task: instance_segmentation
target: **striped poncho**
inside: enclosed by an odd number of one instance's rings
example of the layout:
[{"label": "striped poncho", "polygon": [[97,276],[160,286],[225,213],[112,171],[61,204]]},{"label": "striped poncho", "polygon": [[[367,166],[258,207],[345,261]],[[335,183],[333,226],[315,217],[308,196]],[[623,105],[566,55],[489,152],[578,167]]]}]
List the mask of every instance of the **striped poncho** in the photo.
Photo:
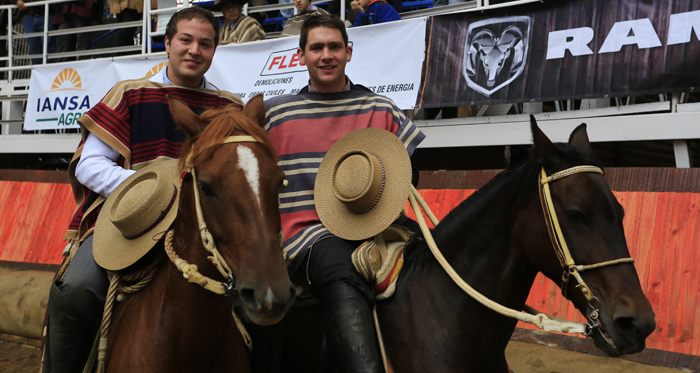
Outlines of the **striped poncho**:
[{"label": "striped poncho", "polygon": [[224,22],[220,28],[219,33],[220,45],[233,44],[238,44],[252,41],[263,40],[267,38],[265,33],[258,21],[251,17],[241,14],[237,22],[231,28],[231,23],[228,21]]},{"label": "striped poncho", "polygon": [[280,208],[283,232],[283,249],[290,274],[298,268],[311,245],[320,238],[331,233],[321,224],[314,203],[314,185],[319,166],[326,153],[334,143],[345,135],[357,129],[372,127],[385,129],[397,135],[405,145],[410,156],[425,136],[404,114],[392,100],[374,93],[362,86],[351,84],[350,91],[329,94],[309,92],[308,87],[296,94],[274,97],[266,101],[266,129],[279,154],[279,163],[290,183],[280,194]]},{"label": "striped poncho", "polygon": [[239,98],[227,92],[208,89],[196,89],[170,85],[142,78],[134,80],[128,80],[117,83],[100,102],[79,119],[83,137],[69,165],[69,176],[77,206],[64,239],[84,239],[91,233],[103,202],[105,198],[81,184],[75,177],[75,172],[88,131],[120,153],[118,164],[126,169],[137,170],[144,167],[150,162],[160,158],[178,158],[185,137],[184,132],[177,127],[170,112],[166,95],[172,95],[184,101],[192,110],[198,114],[207,109],[241,102]]}]

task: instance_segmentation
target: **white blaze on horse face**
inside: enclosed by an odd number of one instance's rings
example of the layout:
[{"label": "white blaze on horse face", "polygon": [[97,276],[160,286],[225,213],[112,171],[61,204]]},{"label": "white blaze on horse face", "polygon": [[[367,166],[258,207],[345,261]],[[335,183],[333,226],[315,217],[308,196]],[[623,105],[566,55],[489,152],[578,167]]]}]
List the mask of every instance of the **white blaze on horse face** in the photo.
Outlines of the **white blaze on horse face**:
[{"label": "white blaze on horse face", "polygon": [[237,152],[238,154],[238,165],[244,172],[247,180],[257,199],[259,208],[260,207],[259,184],[259,168],[258,161],[251,149],[245,146],[238,146]]}]

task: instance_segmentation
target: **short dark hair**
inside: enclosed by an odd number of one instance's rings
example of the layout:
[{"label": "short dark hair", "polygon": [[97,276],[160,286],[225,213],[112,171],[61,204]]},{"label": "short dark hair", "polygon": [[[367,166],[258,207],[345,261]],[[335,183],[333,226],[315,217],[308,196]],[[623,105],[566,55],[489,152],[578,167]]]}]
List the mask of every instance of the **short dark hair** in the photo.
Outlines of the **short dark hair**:
[{"label": "short dark hair", "polygon": [[305,48],[308,38],[308,32],[312,29],[319,27],[324,27],[338,30],[341,34],[343,38],[345,46],[347,48],[349,41],[344,22],[336,16],[327,14],[315,14],[305,20],[302,26],[299,42],[299,46],[303,52]]},{"label": "short dark hair", "polygon": [[215,37],[214,42],[217,47],[219,43],[219,22],[214,16],[212,12],[206,9],[193,6],[176,12],[170,19],[166,27],[166,32],[165,36],[170,43],[177,32],[177,24],[181,21],[188,21],[194,19],[198,19],[210,23],[214,29]]}]

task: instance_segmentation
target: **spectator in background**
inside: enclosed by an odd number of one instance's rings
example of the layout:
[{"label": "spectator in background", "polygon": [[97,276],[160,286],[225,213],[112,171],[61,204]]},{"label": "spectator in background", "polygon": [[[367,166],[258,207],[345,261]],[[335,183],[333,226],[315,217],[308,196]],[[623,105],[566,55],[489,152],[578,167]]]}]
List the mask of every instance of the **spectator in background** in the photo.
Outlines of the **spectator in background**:
[{"label": "spectator in background", "polygon": [[249,1],[245,0],[215,0],[215,5],[212,7],[212,11],[221,11],[225,19],[219,31],[220,45],[235,43],[238,44],[253,41],[262,40],[266,39],[266,34],[256,19],[247,16],[243,14],[243,6]]},{"label": "spectator in background", "polygon": [[286,23],[280,37],[284,37],[300,35],[302,26],[305,20],[312,16],[318,14],[325,15],[329,14],[323,9],[315,6],[311,4],[310,0],[294,0],[294,5],[299,13],[291,17]]},{"label": "spectator in background", "polygon": [[[44,31],[44,14],[45,10],[44,6],[27,7],[24,0],[11,0],[12,3],[17,5],[18,9],[22,11],[23,17],[24,33],[26,34]],[[43,37],[29,37],[27,40],[30,54],[35,55],[43,55]],[[56,53],[55,38],[49,38],[49,43],[47,49],[47,53]],[[31,58],[32,64],[40,64],[43,62],[42,58]],[[52,24],[51,18],[49,20],[48,25]],[[25,2],[30,2],[33,0],[28,0]]]},{"label": "spectator in background", "polygon": [[[109,0],[110,13],[116,15],[117,22],[129,22],[143,19],[143,14],[144,2],[141,0]],[[138,27],[127,28],[119,29],[117,33],[117,46],[129,46],[134,45],[134,36]],[[151,0],[150,5],[151,9],[157,9],[157,0]]]},{"label": "spectator in background", "polygon": [[[103,4],[101,0],[79,0],[72,2],[55,4],[53,16],[53,24],[59,30],[63,30],[91,26],[94,22],[99,24],[102,20],[103,10]],[[92,41],[92,33],[88,32],[80,32],[72,34],[56,36],[58,53],[66,52],[81,51],[89,49]],[[58,61],[75,60],[75,56],[70,58],[62,58]],[[85,59],[90,57],[85,56],[81,56],[80,59]]]},{"label": "spectator in background", "polygon": [[[334,0],[330,1],[327,8],[329,13],[338,16],[340,15],[340,0]],[[401,13],[404,11],[403,6],[403,0],[386,0],[387,3],[396,10],[397,13]],[[351,7],[351,0],[346,0],[346,11],[350,11]],[[449,1],[447,0],[435,0],[438,1]]]},{"label": "spectator in background", "polygon": [[351,8],[348,13],[348,17],[345,22],[347,27],[353,27],[374,24],[383,23],[392,21],[401,20],[401,18],[396,10],[384,0],[353,0],[351,3]]}]

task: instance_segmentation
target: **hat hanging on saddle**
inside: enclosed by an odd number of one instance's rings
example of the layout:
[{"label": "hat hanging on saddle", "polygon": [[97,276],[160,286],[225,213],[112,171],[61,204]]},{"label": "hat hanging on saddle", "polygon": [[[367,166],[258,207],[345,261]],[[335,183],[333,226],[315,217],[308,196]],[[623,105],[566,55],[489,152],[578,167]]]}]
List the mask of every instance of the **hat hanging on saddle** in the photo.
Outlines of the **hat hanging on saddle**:
[{"label": "hat hanging on saddle", "polygon": [[405,146],[397,136],[387,130],[376,128],[365,128],[351,132],[336,142],[326,154],[320,166],[316,179],[314,191],[315,206],[322,223],[333,234],[344,239],[353,240],[362,240],[376,235],[385,230],[400,214],[407,201],[411,185],[411,162]]},{"label": "hat hanging on saddle", "polygon": [[131,175],[116,188],[105,201],[97,220],[94,233],[93,254],[96,262],[102,267],[108,270],[121,270],[135,263],[142,257],[161,239],[174,220],[177,214],[181,181],[177,160],[166,160],[153,163]]},{"label": "hat hanging on saddle", "polygon": [[215,0],[215,1],[214,5],[209,9],[214,12],[218,12],[222,10],[223,5],[227,4],[228,3],[235,3],[239,4],[243,6],[249,2],[248,0]]}]

